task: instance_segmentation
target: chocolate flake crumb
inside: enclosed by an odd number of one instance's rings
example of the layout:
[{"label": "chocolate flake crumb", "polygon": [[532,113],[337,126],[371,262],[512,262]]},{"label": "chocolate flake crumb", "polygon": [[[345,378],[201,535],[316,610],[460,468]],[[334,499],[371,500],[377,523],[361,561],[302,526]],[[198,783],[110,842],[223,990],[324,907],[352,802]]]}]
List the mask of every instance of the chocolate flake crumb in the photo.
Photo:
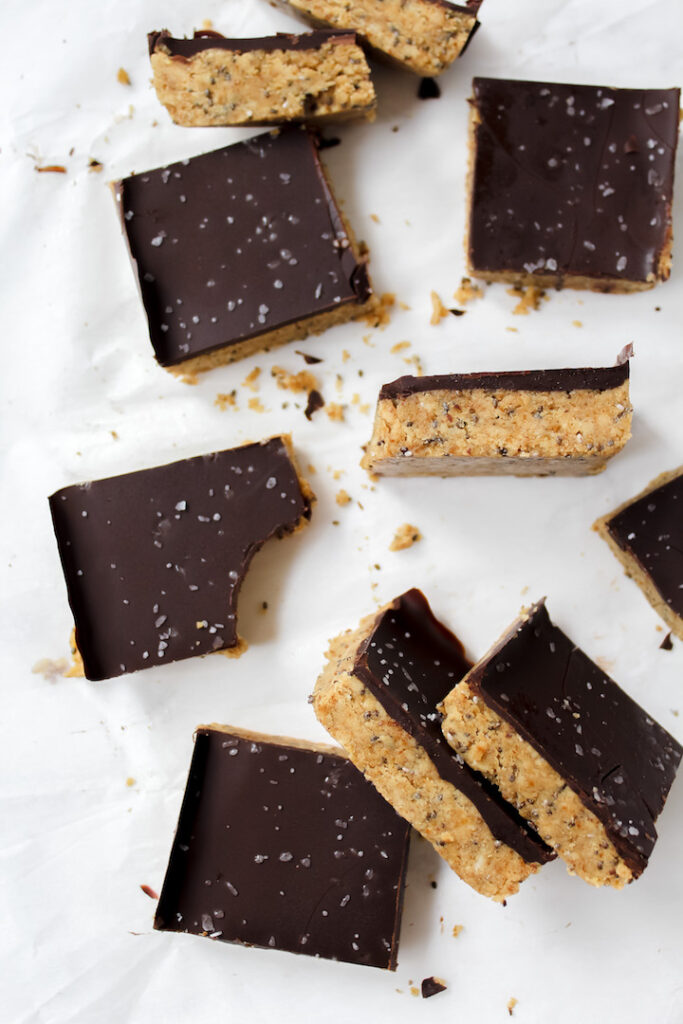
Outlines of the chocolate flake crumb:
[{"label": "chocolate flake crumb", "polygon": [[88,164],[88,171],[98,173],[103,170],[103,163],[95,158],[90,158]]},{"label": "chocolate flake crumb", "polygon": [[140,887],[143,892],[149,897],[154,900],[158,900],[159,898],[158,894],[149,886],[145,884],[141,884]]},{"label": "chocolate flake crumb", "polygon": [[324,406],[325,402],[322,396],[318,390],[313,389],[309,392],[305,415],[310,422],[314,413]]},{"label": "chocolate flake crumb", "polygon": [[441,90],[438,84],[433,78],[425,77],[420,80],[417,93],[418,98],[422,100],[435,99],[441,97]]},{"label": "chocolate flake crumb", "polygon": [[448,312],[457,317],[460,317],[466,314],[466,310],[463,310],[455,308],[449,308]]},{"label": "chocolate flake crumb", "polygon": [[66,174],[67,172],[66,168],[62,165],[47,165],[45,166],[36,166],[35,169],[38,173],[55,173]]},{"label": "chocolate flake crumb", "polygon": [[296,354],[300,355],[308,365],[316,364],[324,361],[321,358],[307,354],[299,350],[295,350]]},{"label": "chocolate flake crumb", "polygon": [[670,631],[663,639],[660,645],[660,649],[664,650],[669,651],[673,649],[672,635]]},{"label": "chocolate flake crumb", "polygon": [[318,148],[321,150],[337,147],[341,144],[341,138],[337,137],[330,137],[328,138],[321,136],[318,141]]},{"label": "chocolate flake crumb", "polygon": [[421,986],[421,993],[423,998],[429,998],[447,989],[447,986],[443,980],[434,976],[423,979]]}]

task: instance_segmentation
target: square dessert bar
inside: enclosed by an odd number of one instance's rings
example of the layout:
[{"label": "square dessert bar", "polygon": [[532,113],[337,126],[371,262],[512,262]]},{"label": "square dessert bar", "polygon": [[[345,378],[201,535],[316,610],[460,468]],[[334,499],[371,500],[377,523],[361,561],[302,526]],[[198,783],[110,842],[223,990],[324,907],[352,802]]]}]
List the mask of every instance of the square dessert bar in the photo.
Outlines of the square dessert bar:
[{"label": "square dessert bar", "polygon": [[295,127],[276,134],[265,134],[243,142],[117,182],[115,192],[149,325],[151,341],[159,364],[186,372],[201,371],[269,347],[306,336],[365,313],[374,302],[364,259],[359,255],[326,180],[314,135]]},{"label": "square dessert bar", "polygon": [[410,71],[428,77],[438,75],[463,53],[479,25],[477,14],[483,0],[465,0],[459,5],[442,0],[287,0],[288,4],[313,24],[330,26],[338,29],[356,32],[371,50]]},{"label": "square dessert bar", "polygon": [[473,769],[482,772],[537,830],[540,836],[565,860],[570,872],[597,886],[607,885],[620,888],[640,875],[648,863],[657,836],[655,822],[664,805],[683,751],[680,745],[551,622],[543,601],[529,609],[450,693],[443,702],[443,731],[448,741]]},{"label": "square dessert bar", "polygon": [[331,642],[327,664],[316,684],[312,700],[317,717],[389,803],[431,843],[452,869],[478,892],[499,901],[516,892],[520,883],[555,855],[481,774],[471,770],[447,745],[442,735],[437,705],[471,667],[459,639],[435,618],[421,591],[412,589]]},{"label": "square dessert bar", "polygon": [[217,650],[241,653],[247,645],[237,634],[236,614],[239,589],[254,553],[271,537],[292,533],[309,522],[314,497],[307,483],[299,476],[288,437],[275,437],[259,443],[179,461],[172,464],[63,488],[50,497],[50,506],[76,632],[76,643],[88,679],[97,680]]},{"label": "square dessert bar", "polygon": [[150,33],[148,38],[154,85],[159,99],[176,123],[184,126],[269,125],[293,121],[320,122],[358,119],[374,120],[376,99],[367,62],[354,34],[322,30],[302,35],[280,34],[266,38],[228,39],[213,31],[196,32],[193,39],[174,39],[165,31]]},{"label": "square dessert bar", "polygon": [[675,470],[661,474],[639,494],[596,522],[593,527],[607,542],[627,573],[640,586],[648,600],[676,636],[683,639],[683,466]]},{"label": "square dessert bar", "polygon": [[680,89],[618,89],[594,86],[474,78],[471,102],[471,183],[467,251],[470,273],[486,280],[618,292],[643,290],[669,277],[671,260],[673,183],[679,119]]},{"label": "square dessert bar", "polygon": [[337,748],[213,725],[199,727],[183,804],[155,919],[155,929],[203,935],[219,940],[395,970],[410,830]]},{"label": "square dessert bar", "polygon": [[372,435],[361,464],[371,473],[396,476],[434,475],[441,476],[498,474],[519,475],[582,475],[599,473],[629,440],[632,410],[629,397],[629,363],[625,361],[613,367],[458,374],[419,377],[405,376],[381,387]]}]

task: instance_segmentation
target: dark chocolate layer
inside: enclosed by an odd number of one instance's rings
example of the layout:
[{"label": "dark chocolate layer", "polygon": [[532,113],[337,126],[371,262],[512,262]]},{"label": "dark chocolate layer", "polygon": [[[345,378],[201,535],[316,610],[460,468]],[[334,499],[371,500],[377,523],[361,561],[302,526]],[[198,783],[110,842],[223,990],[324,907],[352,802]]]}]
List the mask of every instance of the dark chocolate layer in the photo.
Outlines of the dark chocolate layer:
[{"label": "dark chocolate layer", "polygon": [[395,969],[410,828],[346,759],[290,745],[250,739],[209,728],[199,729],[184,800],[155,921],[155,929],[204,934],[216,939],[386,968]]},{"label": "dark chocolate layer", "polygon": [[660,256],[670,237],[675,153],[677,142],[680,89],[616,89],[604,87],[474,78],[472,103],[480,122],[476,126],[472,201],[469,242],[472,268],[482,271],[573,275],[641,282],[657,274]]},{"label": "dark chocolate layer", "polygon": [[159,467],[65,488],[53,494],[49,500],[86,678],[96,680],[234,646],[238,640],[236,617],[239,588],[252,557],[268,538],[291,532],[303,518],[310,518],[311,500],[303,491],[283,438],[276,437],[261,443],[189,459]]},{"label": "dark chocolate layer", "polygon": [[614,541],[634,558],[652,581],[663,600],[678,616],[683,616],[683,473],[633,502],[607,522],[607,528]]},{"label": "dark chocolate layer", "polygon": [[458,374],[449,374],[415,377],[408,374],[382,386],[379,396],[380,400],[405,397],[415,393],[439,390],[453,391],[479,389],[507,391],[558,391],[567,392],[578,390],[603,391],[618,387],[629,379],[629,363],[604,368],[579,368]]},{"label": "dark chocolate layer", "polygon": [[193,38],[173,38],[167,30],[149,33],[148,42],[150,55],[158,49],[172,57],[189,59],[199,53],[212,49],[221,49],[237,52],[248,52],[257,51],[270,52],[282,50],[293,51],[317,49],[329,42],[350,45],[356,42],[355,33],[330,30],[318,30],[302,34],[278,33],[272,36],[248,38],[227,38],[216,32],[203,30],[195,32]]},{"label": "dark chocolate layer", "polygon": [[470,687],[553,767],[602,823],[615,848],[636,877],[644,870],[658,834],[654,823],[664,804],[683,753],[683,748],[590,659],[550,620],[543,601],[531,608],[528,618],[517,623],[467,678]]},{"label": "dark chocolate layer", "polygon": [[267,133],[253,139],[117,182],[116,196],[148,320],[152,344],[159,364],[167,366],[277,329],[299,320],[332,311],[341,304],[365,302],[371,293],[365,264],[357,260],[319,161],[314,135],[294,127],[274,135]]},{"label": "dark chocolate layer", "polygon": [[436,707],[469,670],[471,665],[458,638],[435,618],[423,594],[416,588],[398,597],[378,618],[372,631],[359,648],[353,672],[380,702],[386,712],[426,751],[442,779],[461,791],[476,807],[495,838],[507,844],[527,862],[544,863],[555,856],[516,810],[504,801],[496,788],[467,766],[445,741],[441,729],[442,717]]}]

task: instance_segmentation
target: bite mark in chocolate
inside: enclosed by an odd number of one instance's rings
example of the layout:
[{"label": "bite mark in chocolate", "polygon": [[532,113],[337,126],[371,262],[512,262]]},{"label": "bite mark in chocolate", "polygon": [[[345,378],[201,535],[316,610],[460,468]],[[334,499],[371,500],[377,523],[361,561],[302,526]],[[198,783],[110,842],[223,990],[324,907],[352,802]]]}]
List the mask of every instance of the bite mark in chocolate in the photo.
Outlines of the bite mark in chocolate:
[{"label": "bite mark in chocolate", "polygon": [[168,465],[60,489],[48,499],[76,628],[76,640],[88,680],[99,680],[217,650],[240,651],[245,647],[237,632],[237,602],[240,587],[254,553],[271,537],[289,534],[309,521],[314,496],[306,483],[299,477],[287,437],[275,437],[260,443],[184,460]]},{"label": "bite mark in chocolate", "polygon": [[217,726],[201,726],[197,731],[191,768],[155,922],[155,929],[205,935],[214,939],[391,969],[396,967],[404,881],[410,829],[336,748]]}]

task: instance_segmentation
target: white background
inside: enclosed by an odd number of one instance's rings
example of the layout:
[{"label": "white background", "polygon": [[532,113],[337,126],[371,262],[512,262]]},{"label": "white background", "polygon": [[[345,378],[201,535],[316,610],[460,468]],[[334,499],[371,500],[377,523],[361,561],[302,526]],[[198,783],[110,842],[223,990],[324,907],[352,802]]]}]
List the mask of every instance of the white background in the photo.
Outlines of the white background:
[{"label": "white background", "polygon": [[[670,282],[638,296],[554,293],[540,311],[521,318],[504,286],[493,286],[460,317],[429,325],[431,289],[449,306],[462,274],[467,98],[473,73],[658,88],[683,84],[679,0],[485,0],[481,29],[465,57],[442,78],[442,99],[419,103],[416,78],[386,68],[376,72],[380,111],[377,123],[334,130],[343,144],[325,154],[336,190],[358,235],[370,243],[375,284],[407,304],[382,332],[358,323],[206,375],[191,388],[156,366],[107,181],[236,141],[249,132],[173,127],[150,88],[145,32],[166,27],[181,36],[211,17],[215,28],[239,37],[296,26],[294,20],[260,0],[41,2],[4,1],[0,126],[2,339],[1,590],[3,737],[0,746],[1,969],[0,1020],[18,1024],[211,1020],[296,1022],[324,1015],[333,1021],[505,1021],[511,996],[519,1022],[682,1022],[683,1014],[682,872],[683,782],[676,783],[660,821],[660,839],[645,875],[624,892],[598,891],[567,875],[561,862],[548,866],[502,908],[469,890],[419,838],[413,841],[397,974],[151,931],[154,905],[139,886],[161,887],[197,724],[213,721],[318,740],[326,739],[305,700],[321,667],[327,639],[410,586],[418,585],[476,658],[527,603],[547,593],[551,616],[666,727],[683,740],[683,643],[663,652],[661,622],[591,527],[592,521],[682,461],[680,419],[683,260],[677,259]],[[98,684],[32,671],[38,662],[67,658],[71,620],[45,497],[58,487],[229,446],[289,430],[319,498],[311,526],[294,538],[270,544],[257,556],[240,598],[240,630],[251,646],[238,662],[213,655]],[[373,486],[357,464],[372,421],[351,399],[373,406],[380,384],[410,370],[402,359],[418,353],[426,373],[609,364],[629,340],[637,352],[632,367],[633,439],[601,476],[584,479],[383,480]],[[321,410],[309,424],[295,395],[277,389],[269,368],[304,369],[297,347],[324,358],[316,371],[325,399],[347,403],[345,423],[334,423]],[[248,409],[241,382],[254,366],[261,366],[263,414]],[[410,985],[433,973],[447,980],[448,991],[426,1002],[411,997]],[[408,520],[425,536],[410,551],[388,552],[394,529]],[[213,400],[236,386],[239,410],[220,411]],[[64,164],[68,174],[36,174],[35,164]],[[683,202],[678,198],[674,230],[683,241]],[[340,486],[353,496],[347,508],[334,503]],[[105,164],[101,175],[86,170],[91,156]],[[130,73],[131,87],[116,82],[119,66]],[[413,346],[398,355],[389,349],[405,339]]]}]

